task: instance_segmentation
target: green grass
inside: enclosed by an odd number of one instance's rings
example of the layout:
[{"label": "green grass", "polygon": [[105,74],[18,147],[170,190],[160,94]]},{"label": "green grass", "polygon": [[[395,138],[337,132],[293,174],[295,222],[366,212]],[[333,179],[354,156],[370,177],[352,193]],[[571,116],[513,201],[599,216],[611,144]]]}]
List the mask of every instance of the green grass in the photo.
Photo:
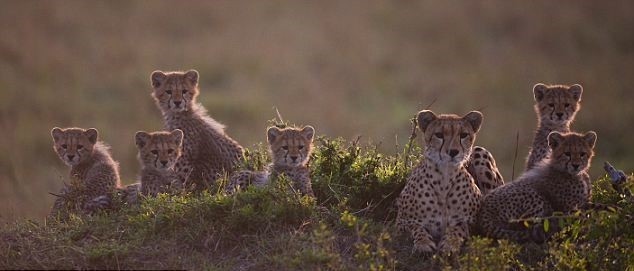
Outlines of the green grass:
[{"label": "green grass", "polygon": [[[363,148],[340,139],[320,138],[310,164],[317,200],[288,191],[288,180],[281,178],[264,188],[251,187],[232,196],[206,192],[196,194],[164,195],[144,199],[139,206],[120,205],[111,211],[92,216],[71,216],[65,221],[48,220],[44,222],[22,221],[7,223],[0,228],[0,269],[182,269],[237,270],[548,270],[632,270],[634,266],[634,204],[612,190],[606,178],[600,178],[593,183],[594,201],[619,206],[617,212],[580,212],[562,220],[566,228],[545,245],[527,244],[523,245],[473,236],[467,242],[461,254],[450,258],[412,254],[412,240],[395,229],[393,203],[412,164],[417,162],[416,155],[407,154],[407,145],[395,156],[379,154],[375,148]],[[256,167],[263,162],[262,149],[254,149],[245,163],[246,167]],[[414,146],[412,153],[419,153],[418,148]]]}]

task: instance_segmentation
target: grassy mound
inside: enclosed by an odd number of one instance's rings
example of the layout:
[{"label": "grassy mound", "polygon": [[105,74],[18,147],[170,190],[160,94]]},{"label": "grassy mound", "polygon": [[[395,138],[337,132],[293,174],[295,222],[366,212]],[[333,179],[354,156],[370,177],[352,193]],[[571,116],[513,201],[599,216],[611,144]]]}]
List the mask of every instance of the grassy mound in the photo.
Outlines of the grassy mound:
[{"label": "grassy mound", "polygon": [[[23,221],[5,225],[0,230],[0,269],[101,269],[105,268],[136,269],[282,270],[509,270],[625,270],[634,268],[634,203],[612,191],[607,178],[600,178],[593,184],[595,201],[618,206],[616,212],[581,212],[561,218],[564,228],[550,243],[542,245],[528,244],[522,245],[476,237],[469,238],[461,254],[448,259],[412,254],[412,241],[406,236],[397,232],[393,224],[395,213],[393,203],[403,186],[408,171],[417,161],[418,147],[393,156],[380,155],[373,147],[365,148],[341,140],[321,139],[310,162],[316,199],[289,192],[287,179],[281,178],[266,188],[250,188],[231,196],[210,192],[169,196],[165,195],[144,199],[139,206],[121,206],[116,210],[91,216],[71,216],[65,221],[49,221],[42,223]],[[259,168],[267,162],[262,147],[250,151],[246,167]]]}]

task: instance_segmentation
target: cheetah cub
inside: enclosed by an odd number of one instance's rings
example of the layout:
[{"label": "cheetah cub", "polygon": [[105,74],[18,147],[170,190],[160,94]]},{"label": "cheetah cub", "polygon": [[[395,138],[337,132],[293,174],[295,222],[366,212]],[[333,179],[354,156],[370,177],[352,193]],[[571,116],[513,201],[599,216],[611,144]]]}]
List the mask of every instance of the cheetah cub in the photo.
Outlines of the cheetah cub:
[{"label": "cheetah cub", "polygon": [[174,166],[181,154],[182,149],[183,133],[180,129],[176,129],[170,132],[162,131],[149,133],[142,131],[137,132],[135,136],[135,143],[138,149],[138,158],[141,165],[140,178],[140,182],[126,186],[123,190],[124,202],[133,203],[138,203],[138,194],[146,196],[155,196],[160,193],[169,193],[176,184],[177,187],[180,183],[174,171]]},{"label": "cheetah cub", "polygon": [[597,136],[595,132],[589,132],[585,134],[551,132],[547,138],[549,146],[552,152],[551,156],[520,176],[517,180],[500,187],[483,198],[478,216],[478,223],[483,234],[495,238],[505,238],[521,242],[531,240],[538,242],[542,242],[547,238],[541,224],[528,229],[520,222],[516,222],[512,220],[550,216],[556,211],[566,213],[577,209],[588,203],[591,193],[590,177],[586,172],[590,165]]},{"label": "cheetah cub", "polygon": [[102,208],[110,202],[110,196],[120,184],[118,167],[118,163],[113,160],[109,151],[109,147],[102,142],[98,140],[98,131],[93,128],[88,129],[76,128],[65,128],[65,129],[54,127],[51,132],[54,143],[54,150],[62,161],[70,167],[70,172],[71,186],[63,187],[60,193],[62,195],[56,199],[50,214],[54,216],[63,211],[67,202],[65,196],[70,195],[77,195],[81,196],[77,208],[83,212],[89,213],[97,209]]},{"label": "cheetah cub", "polygon": [[185,72],[166,72],[156,71],[151,74],[151,81],[153,88],[152,95],[163,114],[166,130],[181,129],[184,134],[182,149],[182,155],[175,165],[175,170],[182,182],[195,185],[199,190],[214,183],[219,176],[225,173],[231,173],[243,154],[243,148],[225,133],[223,125],[207,115],[206,111],[202,105],[196,102],[196,98],[199,93],[198,83],[199,75],[197,71],[192,70]]},{"label": "cheetah cub", "polygon": [[534,86],[535,111],[538,116],[538,123],[531,149],[527,158],[526,166],[526,170],[529,170],[536,166],[539,162],[548,157],[550,151],[548,146],[547,137],[551,132],[556,131],[563,133],[570,132],[570,125],[579,109],[583,88],[577,84],[571,86],[559,85],[546,85],[539,83]]},{"label": "cheetah cub", "polygon": [[291,179],[293,188],[303,194],[313,195],[309,169],[307,165],[312,149],[312,144],[315,131],[312,126],[307,126],[301,129],[297,128],[286,128],[282,129],[275,127],[270,127],[267,132],[267,139],[272,160],[266,171],[243,171],[237,172],[230,176],[228,184],[226,187],[226,192],[231,193],[240,188],[252,184],[256,186],[262,186],[268,183],[270,177],[276,178],[277,175],[283,174]]},{"label": "cheetah cub", "polygon": [[397,201],[398,212],[396,222],[399,229],[410,233],[414,241],[414,250],[425,253],[432,253],[437,250],[443,253],[458,252],[465,238],[469,237],[469,226],[473,223],[478,208],[481,194],[472,177],[464,166],[471,154],[476,135],[481,125],[483,117],[480,112],[473,111],[462,117],[451,114],[445,115],[435,115],[432,111],[425,110],[418,113],[417,118],[418,124],[424,135],[425,146],[422,161],[412,169],[406,184]]}]

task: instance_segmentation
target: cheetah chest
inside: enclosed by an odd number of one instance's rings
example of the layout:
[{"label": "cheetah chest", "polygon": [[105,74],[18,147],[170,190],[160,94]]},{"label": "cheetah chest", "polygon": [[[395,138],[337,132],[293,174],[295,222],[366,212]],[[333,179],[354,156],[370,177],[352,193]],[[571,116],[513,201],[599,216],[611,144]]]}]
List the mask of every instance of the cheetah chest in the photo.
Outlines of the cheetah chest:
[{"label": "cheetah chest", "polygon": [[404,206],[408,205],[412,208],[401,208],[409,219],[420,221],[427,228],[431,231],[432,236],[437,237],[442,235],[444,230],[450,225],[465,223],[470,223],[477,207],[477,194],[474,189],[473,180],[464,168],[448,169],[443,169],[436,167],[432,167],[420,166],[410,176],[402,202]]}]

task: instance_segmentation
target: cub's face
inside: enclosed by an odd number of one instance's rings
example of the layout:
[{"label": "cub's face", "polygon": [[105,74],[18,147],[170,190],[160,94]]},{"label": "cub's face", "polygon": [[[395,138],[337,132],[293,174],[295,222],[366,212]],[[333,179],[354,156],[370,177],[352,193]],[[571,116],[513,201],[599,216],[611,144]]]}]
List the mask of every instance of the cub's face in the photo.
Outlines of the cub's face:
[{"label": "cub's face", "polygon": [[153,96],[162,112],[180,112],[192,110],[192,105],[198,93],[198,72],[194,70],[191,70],[187,72],[172,72],[166,73],[159,71],[152,72],[151,81],[153,88]]},{"label": "cub's face", "polygon": [[307,126],[302,129],[294,128],[288,128],[282,129],[275,127],[270,127],[267,132],[267,137],[274,164],[282,166],[293,166],[306,165],[312,150],[312,143],[315,131],[313,127]]},{"label": "cub's face", "polygon": [[162,131],[149,133],[141,131],[137,132],[135,136],[136,145],[139,151],[139,160],[144,166],[161,170],[171,170],[180,156],[182,149],[183,133],[180,129],[176,129],[171,132]]},{"label": "cub's face", "polygon": [[98,138],[98,131],[93,128],[88,129],[74,128],[65,128],[65,129],[54,127],[51,132],[54,142],[54,148],[61,160],[69,166],[73,166],[81,163],[87,160],[92,154]]},{"label": "cub's face", "polygon": [[583,91],[582,87],[578,85],[567,86],[559,85],[548,86],[543,84],[538,84],[534,86],[533,90],[536,103],[535,108],[538,115],[541,121],[546,124],[559,125],[570,123],[574,118],[576,113],[580,107],[581,96]]},{"label": "cub's face", "polygon": [[548,137],[548,142],[552,152],[551,154],[551,158],[556,168],[574,175],[587,170],[590,166],[592,158],[594,154],[593,150],[597,137],[595,132],[592,131],[585,134],[570,133],[564,134],[557,132],[550,133]]},{"label": "cub's face", "polygon": [[480,112],[473,111],[462,117],[454,115],[443,115],[437,116],[431,111],[425,110],[418,113],[417,120],[419,126],[424,135],[424,140],[426,144],[424,152],[425,159],[429,159],[435,163],[455,166],[463,164],[470,156],[477,131],[479,130],[483,117]]}]

